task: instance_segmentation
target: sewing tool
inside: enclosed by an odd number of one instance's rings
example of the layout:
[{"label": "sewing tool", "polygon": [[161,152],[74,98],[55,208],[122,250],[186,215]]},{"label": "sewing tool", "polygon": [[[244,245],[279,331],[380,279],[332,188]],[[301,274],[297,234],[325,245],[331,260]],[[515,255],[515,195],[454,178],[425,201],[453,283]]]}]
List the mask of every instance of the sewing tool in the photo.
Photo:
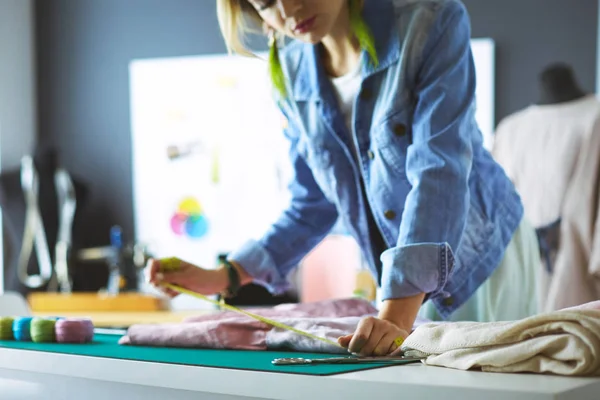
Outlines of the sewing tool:
[{"label": "sewing tool", "polygon": [[0,317],[0,340],[12,340],[14,339],[13,332],[13,325],[14,319],[10,317]]},{"label": "sewing tool", "polygon": [[72,228],[77,204],[75,189],[69,174],[64,168],[58,168],[55,174],[55,185],[58,197],[59,211],[59,220],[60,222],[57,241],[55,247],[55,269],[56,275],[49,286],[49,291],[55,291],[59,288],[62,293],[70,293],[72,290],[72,283],[69,271],[69,261],[72,243]]},{"label": "sewing tool", "polygon": [[[39,288],[45,284],[52,278],[53,272],[51,260],[41,214],[38,202],[39,179],[32,157],[26,156],[22,158],[21,167],[21,183],[25,198],[27,210],[26,215],[25,227],[22,246],[18,261],[18,275],[21,282],[26,286],[30,288]],[[35,245],[39,268],[39,275],[29,275],[28,270],[29,260],[33,249],[34,243]]]},{"label": "sewing tool", "polygon": [[[177,285],[166,283],[162,283],[163,286],[170,289],[205,301],[224,309],[245,315],[254,319],[281,329],[288,330],[303,336],[326,343],[333,346],[344,348],[340,344],[331,340],[317,336],[271,319],[243,310],[225,303],[224,301],[218,301],[186,289]],[[160,260],[161,271],[165,272],[178,270],[180,267],[181,260],[174,258],[166,258]],[[399,348],[405,340],[401,337],[397,337],[394,342]]]},{"label": "sewing tool", "polygon": [[31,341],[31,335],[30,328],[32,317],[22,317],[14,319],[13,324],[13,335],[15,340],[20,341]]},{"label": "sewing tool", "polygon": [[88,343],[92,341],[95,331],[94,326],[91,320],[86,318],[82,318],[40,317],[16,317],[14,318],[4,317],[0,319],[0,340],[31,341],[37,343]]},{"label": "sewing tool", "polygon": [[48,318],[34,318],[31,322],[30,328],[32,341],[37,343],[48,342],[55,342],[56,338],[55,332],[55,328],[56,320]]},{"label": "sewing tool", "polygon": [[86,343],[92,341],[94,334],[94,327],[92,321],[88,319],[72,319],[68,318],[66,319],[59,319],[56,323],[55,327],[56,339],[57,343]]},{"label": "sewing tool", "polygon": [[400,356],[384,356],[382,357],[341,357],[317,359],[297,358],[277,358],[272,361],[272,365],[297,365],[320,364],[362,364],[366,363],[395,364],[402,364],[415,363],[421,361],[423,358]]}]

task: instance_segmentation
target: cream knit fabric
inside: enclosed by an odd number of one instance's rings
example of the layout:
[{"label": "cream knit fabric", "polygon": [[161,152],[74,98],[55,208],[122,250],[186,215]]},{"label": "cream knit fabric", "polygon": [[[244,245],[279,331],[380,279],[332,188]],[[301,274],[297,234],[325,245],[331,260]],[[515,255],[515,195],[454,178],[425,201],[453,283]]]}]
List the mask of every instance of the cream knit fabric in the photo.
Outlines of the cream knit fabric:
[{"label": "cream knit fabric", "polygon": [[517,372],[548,373],[573,376],[600,376],[600,310],[581,308],[542,314],[516,321],[482,323],[472,322],[433,323],[420,326],[408,337],[401,348],[406,354],[427,357],[423,362],[427,365],[440,366],[463,370],[478,369],[489,372]]}]

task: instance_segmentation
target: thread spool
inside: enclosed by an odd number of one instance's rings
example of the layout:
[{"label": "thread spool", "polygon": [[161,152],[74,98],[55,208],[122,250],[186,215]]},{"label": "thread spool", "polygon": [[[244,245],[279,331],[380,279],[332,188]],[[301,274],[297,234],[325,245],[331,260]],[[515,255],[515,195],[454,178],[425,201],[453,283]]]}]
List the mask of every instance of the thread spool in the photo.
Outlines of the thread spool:
[{"label": "thread spool", "polygon": [[14,319],[11,317],[0,317],[0,340],[12,340],[14,339],[13,332],[13,327]]},{"label": "thread spool", "polygon": [[67,318],[65,319],[60,319],[56,321],[55,328],[56,341],[59,343],[86,343],[92,341],[94,333],[94,327],[92,321],[89,319],[75,319]]},{"label": "thread spool", "polygon": [[30,329],[31,321],[34,317],[23,317],[14,319],[13,324],[13,335],[15,340],[20,341],[31,341],[31,334]]},{"label": "thread spool", "polygon": [[31,322],[31,327],[30,329],[32,341],[37,343],[50,342],[56,342],[55,328],[56,320],[51,318],[34,318]]}]

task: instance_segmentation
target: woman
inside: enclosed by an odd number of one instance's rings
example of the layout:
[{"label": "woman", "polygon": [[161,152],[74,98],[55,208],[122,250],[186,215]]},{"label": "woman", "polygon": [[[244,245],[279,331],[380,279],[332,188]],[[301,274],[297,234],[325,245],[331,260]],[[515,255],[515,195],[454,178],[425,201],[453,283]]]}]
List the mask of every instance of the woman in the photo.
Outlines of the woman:
[{"label": "woman", "polygon": [[[395,338],[408,335],[419,312],[426,318],[484,321],[527,317],[535,312],[534,275],[539,259],[534,231],[524,222],[521,202],[511,182],[483,148],[474,110],[475,72],[470,46],[470,26],[467,12],[459,0],[428,0],[406,1],[378,0],[218,0],[219,21],[229,50],[248,55],[241,41],[248,19],[261,23],[271,38],[269,62],[276,100],[288,123],[285,133],[291,144],[290,157],[295,170],[291,205],[260,241],[252,241],[232,254],[220,270],[206,270],[186,263],[180,271],[157,274],[161,264],[154,260],[149,267],[151,283],[170,282],[204,294],[235,291],[240,285],[257,281],[275,293],[286,289],[286,276],[302,257],[323,239],[340,217],[362,249],[380,288],[381,300],[378,317],[363,319],[353,334],[338,339],[349,351],[363,355],[384,355],[396,350]],[[292,43],[280,49],[280,37],[292,38]]]}]

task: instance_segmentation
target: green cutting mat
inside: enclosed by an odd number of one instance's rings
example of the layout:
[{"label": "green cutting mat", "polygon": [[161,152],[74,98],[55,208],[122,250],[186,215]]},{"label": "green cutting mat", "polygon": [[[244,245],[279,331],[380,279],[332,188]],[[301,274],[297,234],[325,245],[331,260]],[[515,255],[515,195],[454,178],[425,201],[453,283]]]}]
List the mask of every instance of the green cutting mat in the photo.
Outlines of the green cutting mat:
[{"label": "green cutting mat", "polygon": [[331,375],[384,367],[390,364],[367,364],[279,366],[271,364],[272,359],[287,357],[320,358],[340,356],[316,353],[225,350],[169,348],[159,347],[127,346],[118,344],[119,336],[115,335],[95,334],[93,343],[82,344],[35,343],[31,342],[7,341],[0,341],[0,347],[16,349],[87,356],[184,365],[271,372],[312,375]]}]

